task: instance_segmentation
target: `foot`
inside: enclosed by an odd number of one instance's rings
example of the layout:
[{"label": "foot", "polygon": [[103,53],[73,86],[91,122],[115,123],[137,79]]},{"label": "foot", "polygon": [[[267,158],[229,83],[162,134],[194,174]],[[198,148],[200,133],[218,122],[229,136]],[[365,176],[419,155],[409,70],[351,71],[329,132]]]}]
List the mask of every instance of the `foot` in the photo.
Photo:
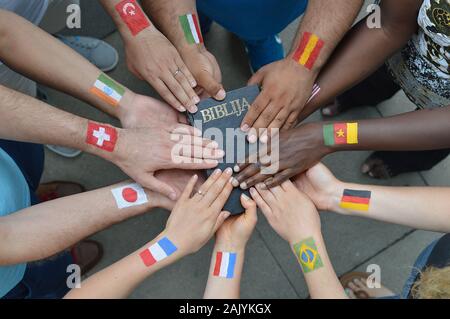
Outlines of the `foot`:
[{"label": "foot", "polygon": [[327,117],[333,117],[339,115],[343,110],[343,109],[338,101],[335,98],[335,101],[331,104],[322,108],[321,111],[322,116]]},{"label": "foot", "polygon": [[366,174],[371,177],[377,179],[389,179],[395,176],[390,167],[385,163],[383,159],[374,155],[375,153],[368,158],[366,160],[363,164],[361,168],[361,173]]},{"label": "foot", "polygon": [[118,53],[115,48],[110,45],[104,41],[94,38],[90,37],[78,36],[68,36],[56,35],[57,38],[70,47],[76,51],[105,73],[112,70],[117,66],[119,59]]},{"label": "foot", "polygon": [[258,71],[262,67],[273,62],[283,59],[285,55],[283,45],[281,39],[278,35],[274,35],[276,36],[271,36],[263,40],[253,41],[244,41],[245,46],[247,54],[249,58],[251,70],[253,74]]},{"label": "foot", "polygon": [[74,260],[74,263],[80,266],[81,275],[84,275],[97,265],[103,256],[103,247],[99,242],[91,240],[84,240],[72,247],[71,253]]},{"label": "foot", "polygon": [[40,184],[36,192],[37,197],[43,202],[60,198],[85,192],[85,188],[81,185],[76,183],[66,182],[53,182],[47,183]]},{"label": "foot", "polygon": [[396,295],[392,291],[382,285],[380,288],[369,288],[367,285],[367,278],[359,277],[348,283],[346,288],[344,287],[347,294],[350,299],[365,299],[380,298],[387,297]]}]

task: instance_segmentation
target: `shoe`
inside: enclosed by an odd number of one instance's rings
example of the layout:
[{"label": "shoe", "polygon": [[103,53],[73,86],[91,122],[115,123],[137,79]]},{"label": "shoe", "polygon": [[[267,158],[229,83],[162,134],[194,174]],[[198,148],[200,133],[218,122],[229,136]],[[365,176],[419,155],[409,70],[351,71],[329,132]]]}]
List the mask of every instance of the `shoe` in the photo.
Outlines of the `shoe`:
[{"label": "shoe", "polygon": [[110,45],[104,41],[94,38],[90,37],[78,36],[69,36],[55,35],[57,38],[80,54],[105,73],[112,70],[117,66],[119,60],[119,56],[117,50]]},{"label": "shoe", "polygon": [[281,38],[277,35],[274,36],[271,36],[263,40],[253,41],[244,41],[245,47],[249,60],[252,73],[256,72],[262,67],[273,62],[278,61],[284,58],[285,54]]},{"label": "shoe", "polygon": [[95,267],[99,263],[102,258],[104,254],[103,246],[99,242],[92,240],[84,240],[73,246],[71,250],[71,254],[75,264],[80,265],[81,275],[83,276]]}]

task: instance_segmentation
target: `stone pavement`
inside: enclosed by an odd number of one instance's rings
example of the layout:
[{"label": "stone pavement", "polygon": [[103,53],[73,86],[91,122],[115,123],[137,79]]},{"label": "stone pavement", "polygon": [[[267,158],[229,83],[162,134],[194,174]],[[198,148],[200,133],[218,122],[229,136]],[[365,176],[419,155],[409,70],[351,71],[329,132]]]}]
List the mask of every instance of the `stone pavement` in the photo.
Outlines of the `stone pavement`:
[{"label": "stone pavement", "polygon": [[[440,234],[414,230],[404,227],[353,217],[344,217],[329,213],[322,213],[323,232],[331,259],[338,275],[354,270],[364,270],[368,264],[379,264],[382,271],[382,282],[396,292],[400,291],[415,259],[423,248]],[[307,289],[299,267],[287,244],[275,234],[261,214],[257,228],[248,246],[242,285],[242,298],[306,298]],[[156,274],[141,285],[133,294],[132,298],[201,298],[206,282],[212,246],[211,242],[198,253],[188,257]],[[93,236],[105,246],[105,256],[94,272],[118,260],[136,249],[151,239],[163,229],[168,213],[158,209],[147,214],[107,229]],[[47,151],[44,180],[69,180],[81,183],[91,190],[123,180],[127,177],[115,166],[86,153],[74,159],[65,159]],[[324,161],[340,179],[350,182],[395,185],[430,185],[449,186],[450,176],[450,159],[429,172],[405,175],[386,182],[375,181],[361,174],[358,169],[370,152],[348,152],[331,155]],[[237,39],[215,24],[210,34],[206,36],[206,43],[211,52],[217,57],[222,69],[225,89],[230,90],[244,86],[250,75],[248,64],[243,48]],[[376,108],[369,107],[356,109],[341,116],[342,119],[376,118],[406,111],[413,107],[403,94],[399,94]],[[145,83],[138,80],[127,71],[124,59],[123,45],[118,33],[114,32],[104,39],[119,50],[121,61],[117,69],[109,75],[139,93],[156,96],[155,92]],[[49,90],[49,98],[52,103],[72,112],[94,120],[118,123],[95,109],[55,91]],[[281,35],[287,49],[290,45],[296,27],[295,22]],[[320,115],[314,114],[310,120],[320,120]]]}]

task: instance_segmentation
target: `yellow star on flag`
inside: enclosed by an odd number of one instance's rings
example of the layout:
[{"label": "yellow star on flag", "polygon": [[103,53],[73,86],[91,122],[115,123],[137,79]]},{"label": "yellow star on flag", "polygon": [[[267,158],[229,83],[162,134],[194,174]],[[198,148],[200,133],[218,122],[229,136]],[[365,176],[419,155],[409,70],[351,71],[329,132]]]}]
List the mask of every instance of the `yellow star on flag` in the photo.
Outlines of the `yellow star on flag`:
[{"label": "yellow star on flag", "polygon": [[345,138],[345,133],[341,128],[340,130],[335,133],[337,133],[337,137],[343,138],[344,136]]}]

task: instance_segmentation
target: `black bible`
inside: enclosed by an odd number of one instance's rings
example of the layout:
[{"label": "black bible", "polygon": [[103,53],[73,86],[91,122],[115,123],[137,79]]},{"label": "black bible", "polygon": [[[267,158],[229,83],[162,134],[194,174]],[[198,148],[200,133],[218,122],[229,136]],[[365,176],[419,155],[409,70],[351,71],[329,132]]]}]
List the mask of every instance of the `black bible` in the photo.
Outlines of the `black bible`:
[{"label": "black bible", "polygon": [[[259,88],[255,85],[242,88],[227,93],[226,100],[220,101],[211,98],[203,100],[198,104],[198,111],[194,114],[188,114],[188,120],[191,125],[201,130],[204,138],[208,138],[217,142],[220,148],[224,150],[226,154],[218,166],[222,171],[229,167],[233,169],[236,164],[244,162],[246,156],[251,152],[256,151],[257,143],[253,144],[249,144],[247,140],[247,134],[240,130],[241,123],[247,113],[250,106],[254,101],[260,92]],[[244,191],[239,188],[235,188],[229,198],[223,210],[229,211],[233,216],[245,212],[241,204],[240,197]],[[207,176],[213,173],[215,169],[206,170]],[[250,195],[245,190],[246,195]]]}]

